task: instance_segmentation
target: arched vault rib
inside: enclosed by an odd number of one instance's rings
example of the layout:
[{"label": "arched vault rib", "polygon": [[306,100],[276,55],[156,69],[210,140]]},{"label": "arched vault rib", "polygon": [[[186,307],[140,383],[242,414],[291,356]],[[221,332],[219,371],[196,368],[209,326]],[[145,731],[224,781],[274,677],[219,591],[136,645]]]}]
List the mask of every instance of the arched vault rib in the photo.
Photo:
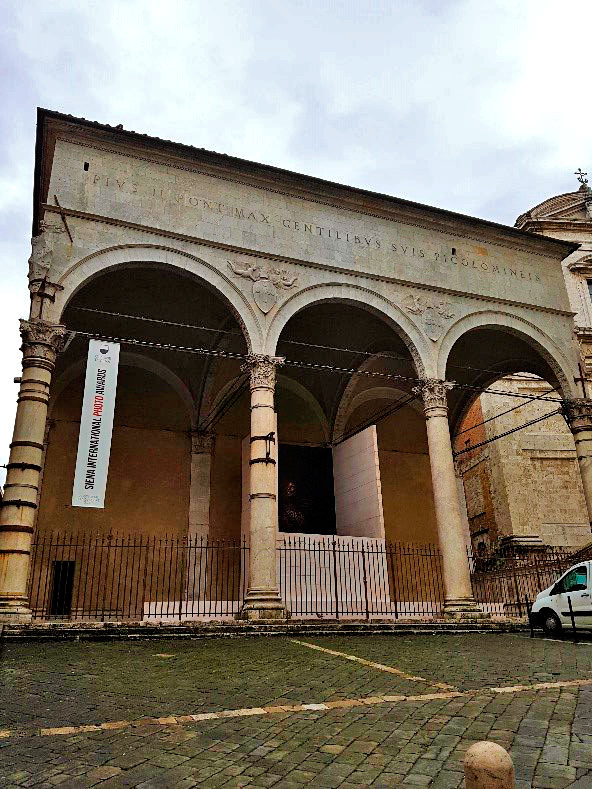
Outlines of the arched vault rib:
[{"label": "arched vault rib", "polygon": [[[360,380],[359,376],[353,376],[347,384],[340,400],[333,424],[332,437],[333,443],[339,441],[343,436],[347,422],[353,410],[364,402],[374,399],[398,399],[409,393],[393,386],[376,385],[358,392],[356,390]],[[358,368],[361,372],[370,369],[376,361],[384,357],[388,358],[388,354],[382,353],[376,353],[364,361]]]},{"label": "arched vault rib", "polygon": [[[310,408],[319,421],[326,444],[330,442],[330,430],[328,421],[324,411],[319,402],[309,390],[302,384],[290,377],[279,372],[276,379],[277,387],[284,388],[288,390],[304,401]],[[215,411],[223,401],[227,394],[240,379],[246,376],[237,376],[225,384],[211,399],[211,406],[208,413],[214,413]],[[279,438],[281,442],[281,434]]]},{"label": "arched vault rib", "polygon": [[[454,433],[471,405],[483,390],[494,385],[496,381],[508,374],[526,372],[540,376],[558,389],[556,397],[577,397],[573,376],[577,374],[577,361],[569,359],[569,348],[565,354],[551,338],[535,325],[524,319],[510,314],[490,311],[483,311],[463,317],[452,326],[442,342],[438,367],[439,377],[458,381],[462,385],[451,391],[449,399],[451,428]],[[487,362],[480,360],[479,341],[483,343],[486,336],[488,344],[487,350],[495,349],[496,353],[487,353]],[[470,346],[474,358],[459,358],[458,344],[464,340],[464,349],[467,353]],[[470,336],[472,345],[467,344]],[[451,364],[453,355],[455,364]]]}]

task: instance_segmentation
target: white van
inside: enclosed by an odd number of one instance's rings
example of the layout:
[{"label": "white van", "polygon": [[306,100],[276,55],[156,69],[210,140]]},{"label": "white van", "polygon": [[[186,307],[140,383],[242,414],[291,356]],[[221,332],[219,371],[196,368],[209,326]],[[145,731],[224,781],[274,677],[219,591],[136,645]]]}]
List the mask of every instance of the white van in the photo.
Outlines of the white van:
[{"label": "white van", "polygon": [[558,635],[563,628],[572,627],[568,601],[569,596],[573,611],[575,626],[579,629],[592,629],[592,561],[584,561],[568,569],[553,585],[539,593],[531,609],[531,621],[533,625],[542,627],[546,635]]}]

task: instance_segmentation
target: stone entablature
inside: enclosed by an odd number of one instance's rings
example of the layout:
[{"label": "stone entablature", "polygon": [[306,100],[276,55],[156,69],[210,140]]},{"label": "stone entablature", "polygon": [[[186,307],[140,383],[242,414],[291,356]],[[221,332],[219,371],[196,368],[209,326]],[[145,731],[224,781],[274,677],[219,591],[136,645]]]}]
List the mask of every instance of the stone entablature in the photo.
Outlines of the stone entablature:
[{"label": "stone entablature", "polygon": [[116,134],[95,124],[91,139],[83,124],[54,120],[47,122],[47,136],[55,139],[54,159],[45,199],[52,213],[60,213],[52,196],[56,194],[64,211],[112,218],[128,225],[136,224],[183,236],[314,264],[330,266],[442,287],[445,279],[448,288],[515,300],[518,285],[524,300],[561,309],[567,305],[548,302],[550,286],[557,273],[544,257],[544,245],[529,244],[528,237],[491,223],[474,221],[462,216],[289,173],[181,146],[167,155],[162,142],[129,133]]},{"label": "stone entablature", "polygon": [[[579,351],[573,341],[570,307],[562,278],[560,261],[573,247],[478,220],[225,157],[43,112],[40,117],[39,135],[55,148],[42,181],[37,226],[51,228],[52,280],[58,288],[54,302],[45,306],[45,317],[58,323],[69,298],[88,278],[109,267],[144,262],[175,266],[195,274],[224,295],[244,330],[250,351],[274,356],[281,329],[296,312],[314,302],[337,298],[363,304],[386,318],[405,341],[421,376],[445,378],[446,356],[455,340],[465,331],[483,325],[503,326],[523,335],[548,352],[554,370],[569,392]],[[69,232],[59,232],[66,220]]]}]

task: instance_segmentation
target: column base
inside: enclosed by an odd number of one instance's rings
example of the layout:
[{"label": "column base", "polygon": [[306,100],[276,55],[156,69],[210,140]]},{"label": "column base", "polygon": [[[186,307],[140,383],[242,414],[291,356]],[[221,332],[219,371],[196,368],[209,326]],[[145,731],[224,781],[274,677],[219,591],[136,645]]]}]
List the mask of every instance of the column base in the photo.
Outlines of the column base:
[{"label": "column base", "polygon": [[490,614],[483,611],[473,598],[451,598],[446,600],[442,611],[443,617],[458,620],[470,620],[491,619]]},{"label": "column base", "polygon": [[32,622],[32,613],[28,606],[28,599],[4,598],[0,597],[0,624],[18,624]]},{"label": "column base", "polygon": [[242,609],[237,618],[243,620],[285,620],[289,617],[289,613],[285,607],[277,590],[269,589],[249,589],[245,598]]}]

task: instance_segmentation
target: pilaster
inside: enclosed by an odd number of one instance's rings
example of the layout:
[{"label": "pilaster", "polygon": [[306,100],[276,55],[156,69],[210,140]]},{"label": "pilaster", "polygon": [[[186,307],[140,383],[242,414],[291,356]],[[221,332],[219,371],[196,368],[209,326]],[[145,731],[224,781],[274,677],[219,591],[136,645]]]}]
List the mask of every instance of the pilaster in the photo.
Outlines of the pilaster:
[{"label": "pilaster", "polygon": [[191,453],[190,492],[188,536],[191,540],[198,538],[207,538],[209,533],[210,489],[212,456],[215,443],[215,434],[195,431],[191,433]]},{"label": "pilaster", "polygon": [[46,312],[46,304],[53,304],[57,291],[64,289],[54,281],[55,277],[52,271],[53,253],[48,243],[47,231],[31,239],[32,251],[28,261],[29,269],[28,275],[31,304],[30,319],[42,319]]},{"label": "pilaster", "polygon": [[564,417],[573,434],[577,457],[580,470],[591,530],[592,532],[592,399],[581,398],[563,400],[562,409]]}]

